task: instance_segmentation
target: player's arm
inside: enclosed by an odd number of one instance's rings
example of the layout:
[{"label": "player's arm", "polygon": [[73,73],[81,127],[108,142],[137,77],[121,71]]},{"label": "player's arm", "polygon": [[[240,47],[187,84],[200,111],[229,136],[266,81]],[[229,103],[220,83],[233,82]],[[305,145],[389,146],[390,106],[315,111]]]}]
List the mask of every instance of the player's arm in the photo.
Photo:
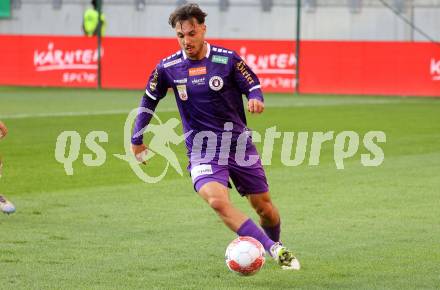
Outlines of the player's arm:
[{"label": "player's arm", "polygon": [[8,130],[6,126],[3,122],[0,121],[0,140],[1,138],[6,136],[8,132]]},{"label": "player's arm", "polygon": [[166,80],[163,69],[159,64],[152,73],[147,84],[145,92],[142,98],[135,124],[131,140],[132,146],[132,150],[134,154],[139,161],[142,161],[142,156],[145,152],[147,148],[143,143],[143,133],[145,132],[146,128],[150,122],[154,112],[159,102],[166,94],[168,88]]},{"label": "player's arm", "polygon": [[263,94],[261,90],[261,86],[258,78],[256,75],[241,58],[235,52],[233,55],[233,61],[232,63],[236,82],[239,87],[242,94],[245,94],[248,100],[248,111],[252,113],[262,113],[264,110],[264,101]]},{"label": "player's arm", "polygon": [[150,122],[154,112],[160,100],[155,100],[150,98],[146,93],[142,98],[139,111],[136,119],[132,137],[131,139],[132,147],[132,151],[138,160],[138,161],[142,161],[143,154],[145,154],[147,149],[146,145],[143,144],[143,133],[145,132],[146,128]]}]

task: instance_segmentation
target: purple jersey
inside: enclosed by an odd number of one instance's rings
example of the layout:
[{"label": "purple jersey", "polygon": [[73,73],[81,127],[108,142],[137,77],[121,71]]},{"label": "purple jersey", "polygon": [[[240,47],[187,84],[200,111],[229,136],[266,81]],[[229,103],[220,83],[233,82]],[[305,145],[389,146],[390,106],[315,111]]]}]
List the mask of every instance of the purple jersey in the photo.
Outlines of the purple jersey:
[{"label": "purple jersey", "polygon": [[[182,121],[184,132],[193,131],[191,135],[187,137],[186,144],[189,154],[192,150],[194,135],[201,131],[212,131],[218,136],[218,149],[220,145],[221,134],[225,131],[225,123],[229,122],[233,123],[232,136],[232,145],[242,132],[247,130],[242,95],[246,95],[247,99],[257,99],[263,102],[263,97],[258,78],[245,63],[235,52],[216,46],[211,46],[207,43],[207,56],[200,60],[192,60],[186,57],[184,51],[180,51],[162,60],[157,66],[151,75],[147,85],[145,98],[151,98],[149,105],[147,100],[140,105],[153,109],[159,100],[165,96],[169,88],[173,89]],[[150,118],[138,118],[134,132],[136,133],[148,123]],[[141,144],[142,136],[131,139],[133,144]]]}]

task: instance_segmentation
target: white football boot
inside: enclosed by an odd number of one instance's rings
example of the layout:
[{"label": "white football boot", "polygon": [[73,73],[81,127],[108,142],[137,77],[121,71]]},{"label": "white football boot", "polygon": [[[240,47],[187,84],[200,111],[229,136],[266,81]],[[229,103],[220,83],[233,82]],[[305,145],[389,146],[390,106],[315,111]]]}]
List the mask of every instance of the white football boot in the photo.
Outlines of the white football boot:
[{"label": "white football boot", "polygon": [[300,270],[301,267],[298,259],[294,256],[293,252],[288,249],[281,244],[279,243],[275,243],[270,249],[270,253],[272,257],[276,260],[283,270]]}]

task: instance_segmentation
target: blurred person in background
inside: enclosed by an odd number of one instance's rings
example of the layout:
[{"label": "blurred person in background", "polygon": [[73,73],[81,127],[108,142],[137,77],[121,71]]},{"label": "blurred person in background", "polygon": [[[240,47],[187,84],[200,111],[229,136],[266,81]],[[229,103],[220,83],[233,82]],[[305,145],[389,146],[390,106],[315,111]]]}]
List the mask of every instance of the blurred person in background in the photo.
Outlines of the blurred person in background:
[{"label": "blurred person in background", "polygon": [[[15,212],[15,206],[10,202],[2,195],[0,193],[0,211],[7,214],[10,214]],[[4,138],[7,135],[8,131],[7,127],[6,126],[3,122],[0,121],[0,139]],[[0,156],[0,179],[2,175],[2,170],[3,164]]]},{"label": "blurred person in background", "polygon": [[84,12],[82,29],[83,29],[85,35],[89,37],[96,36],[98,33],[100,25],[101,27],[101,36],[103,36],[105,32],[106,26],[106,21],[105,16],[102,12],[101,15],[101,24],[99,21],[98,3],[96,3],[100,0],[92,0],[91,3],[92,7],[90,7]]}]

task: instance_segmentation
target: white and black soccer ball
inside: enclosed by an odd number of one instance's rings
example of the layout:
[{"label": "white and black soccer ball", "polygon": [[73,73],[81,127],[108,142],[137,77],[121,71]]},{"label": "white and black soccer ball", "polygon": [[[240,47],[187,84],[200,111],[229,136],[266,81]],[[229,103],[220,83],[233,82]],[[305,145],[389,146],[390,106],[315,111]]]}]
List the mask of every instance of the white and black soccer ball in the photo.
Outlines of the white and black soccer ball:
[{"label": "white and black soccer ball", "polygon": [[227,267],[233,272],[238,273],[236,274],[247,276],[256,274],[263,266],[265,262],[265,250],[263,246],[260,242],[255,239],[251,237],[246,236],[244,237],[239,237],[232,241],[228,246],[226,250],[225,257]]}]

